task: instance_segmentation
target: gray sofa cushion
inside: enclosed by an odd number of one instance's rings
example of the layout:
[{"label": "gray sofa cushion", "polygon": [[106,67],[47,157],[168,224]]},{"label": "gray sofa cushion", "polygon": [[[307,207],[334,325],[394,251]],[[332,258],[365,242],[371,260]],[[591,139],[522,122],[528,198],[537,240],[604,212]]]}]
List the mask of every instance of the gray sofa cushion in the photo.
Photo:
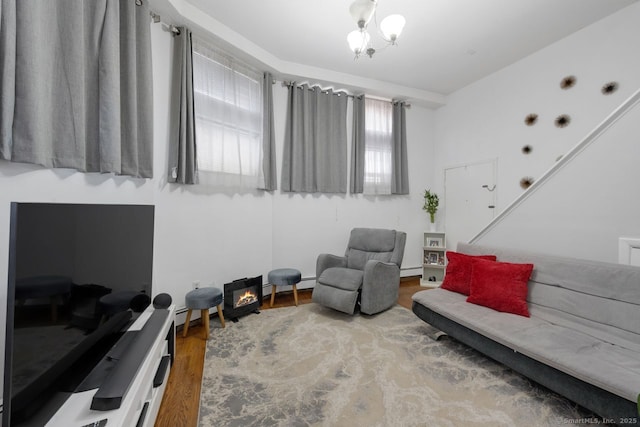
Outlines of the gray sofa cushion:
[{"label": "gray sofa cushion", "polygon": [[471,255],[492,253],[496,255],[499,261],[534,263],[534,269],[528,284],[528,302],[530,311],[535,310],[537,316],[552,323],[570,327],[611,343],[635,350],[640,352],[640,270],[636,267],[545,255],[513,250],[460,243],[457,251]]},{"label": "gray sofa cushion", "polygon": [[383,229],[358,228],[354,228],[351,233],[347,249],[345,255],[347,258],[347,264],[348,268],[363,270],[366,262],[372,259],[390,263],[396,243],[396,231]]},{"label": "gray sofa cushion", "polygon": [[635,401],[640,391],[640,353],[632,349],[605,341],[585,332],[553,323],[540,317],[538,308],[531,307],[531,318],[500,312],[466,302],[466,296],[442,289],[417,292],[413,297],[414,301],[458,323],[516,351],[589,383],[629,400]]},{"label": "gray sofa cushion", "polygon": [[313,302],[318,303],[323,305],[350,315],[354,313],[358,295],[357,291],[346,290],[333,287],[318,283],[313,290],[312,297]]},{"label": "gray sofa cushion", "polygon": [[390,252],[394,250],[396,241],[396,230],[363,228],[354,228],[351,232],[348,247],[371,252]]},{"label": "gray sofa cushion", "polygon": [[509,314],[496,312],[488,308],[467,303],[464,296],[441,289],[414,295],[414,301],[466,327],[531,358],[616,395],[635,402],[640,391],[640,269],[634,267],[532,253],[515,250],[460,243],[457,248],[458,252],[471,255],[495,254],[499,261],[517,263],[534,263],[534,269],[528,284],[527,302],[531,315],[529,319]]},{"label": "gray sofa cushion", "polygon": [[356,249],[349,249],[347,252],[347,267],[354,269],[363,270],[368,260],[375,260],[385,262],[390,262],[391,258],[392,252],[368,252]]},{"label": "gray sofa cushion", "polygon": [[336,288],[347,290],[355,291],[359,289],[363,282],[364,271],[338,267],[325,269],[318,281],[323,284]]}]

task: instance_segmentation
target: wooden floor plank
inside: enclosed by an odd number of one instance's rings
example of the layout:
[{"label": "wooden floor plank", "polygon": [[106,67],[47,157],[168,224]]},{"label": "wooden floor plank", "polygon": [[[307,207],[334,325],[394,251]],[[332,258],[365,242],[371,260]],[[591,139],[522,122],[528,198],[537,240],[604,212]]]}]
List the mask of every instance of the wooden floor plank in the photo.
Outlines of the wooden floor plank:
[{"label": "wooden floor plank", "polygon": [[[181,333],[176,333],[176,353],[166,389],[155,425],[157,427],[192,427],[197,426],[199,407],[199,400],[203,370],[206,342],[203,338],[204,332],[199,320],[193,326],[189,326],[187,336],[183,338]],[[426,289],[420,286],[420,277],[401,278],[398,302],[401,306],[411,309],[412,302],[411,297],[414,293]],[[273,308],[295,306],[293,291],[288,292],[280,292],[275,295]],[[297,290],[298,298],[298,305],[311,303],[311,289]],[[265,297],[260,310],[270,309],[269,297]]]}]

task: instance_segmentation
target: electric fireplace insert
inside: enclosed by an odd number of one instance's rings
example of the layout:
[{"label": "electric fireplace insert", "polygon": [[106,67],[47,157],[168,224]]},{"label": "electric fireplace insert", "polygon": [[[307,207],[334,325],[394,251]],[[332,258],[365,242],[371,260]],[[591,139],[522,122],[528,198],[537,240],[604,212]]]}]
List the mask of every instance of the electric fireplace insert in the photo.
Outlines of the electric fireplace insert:
[{"label": "electric fireplace insert", "polygon": [[237,322],[239,317],[251,313],[259,313],[259,308],[262,302],[263,295],[262,290],[262,275],[251,278],[246,278],[235,280],[224,285],[224,316],[232,321]]}]

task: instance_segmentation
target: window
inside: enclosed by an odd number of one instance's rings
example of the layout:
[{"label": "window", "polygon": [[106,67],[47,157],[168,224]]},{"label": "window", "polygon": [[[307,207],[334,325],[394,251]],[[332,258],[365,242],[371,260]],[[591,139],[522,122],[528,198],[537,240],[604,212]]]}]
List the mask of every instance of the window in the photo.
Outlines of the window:
[{"label": "window", "polygon": [[262,164],[262,93],[261,74],[221,52],[217,51],[194,39],[193,44],[194,107],[195,111],[197,151],[197,159],[200,182],[224,187],[255,188],[263,183]]},{"label": "window", "polygon": [[392,143],[392,105],[390,102],[373,99],[365,98],[365,147],[364,178],[363,189],[365,194],[391,194]]}]

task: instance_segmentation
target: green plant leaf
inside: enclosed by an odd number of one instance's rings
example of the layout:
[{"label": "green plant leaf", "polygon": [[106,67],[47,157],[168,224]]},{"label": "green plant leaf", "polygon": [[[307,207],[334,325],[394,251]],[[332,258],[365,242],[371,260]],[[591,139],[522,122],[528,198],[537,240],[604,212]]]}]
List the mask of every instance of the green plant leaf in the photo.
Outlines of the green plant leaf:
[{"label": "green plant leaf", "polygon": [[431,218],[437,212],[439,204],[439,199],[436,193],[432,193],[430,189],[426,189],[424,195],[425,203],[424,201],[423,209],[431,215]]}]

